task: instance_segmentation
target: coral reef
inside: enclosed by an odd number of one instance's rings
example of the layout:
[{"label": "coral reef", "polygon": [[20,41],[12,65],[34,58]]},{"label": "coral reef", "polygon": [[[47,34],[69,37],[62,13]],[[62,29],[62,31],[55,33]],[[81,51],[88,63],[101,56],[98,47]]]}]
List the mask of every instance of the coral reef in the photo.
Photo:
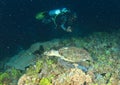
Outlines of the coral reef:
[{"label": "coral reef", "polygon": [[[6,64],[7,70],[8,71],[2,72],[0,74],[0,85],[17,85],[15,84],[22,85],[120,85],[120,48],[119,44],[120,40],[120,30],[117,32],[108,33],[104,32],[98,32],[85,37],[80,37],[74,38],[74,37],[67,39],[62,39],[57,40],[57,39],[50,41],[42,43],[39,42],[32,45],[28,50],[20,52],[20,53],[16,55]],[[11,69],[8,67],[12,67],[16,68],[10,71],[7,69]],[[23,71],[23,75],[20,77],[21,73],[18,71],[21,70]],[[18,70],[15,69],[20,69]]]},{"label": "coral reef", "polygon": [[90,85],[88,84],[92,82],[92,77],[91,79],[90,75],[85,74],[82,70],[75,68],[71,69],[70,69],[64,73],[59,75],[59,76],[54,78],[52,83],[54,84],[52,85],[84,85],[86,82],[86,85]]}]

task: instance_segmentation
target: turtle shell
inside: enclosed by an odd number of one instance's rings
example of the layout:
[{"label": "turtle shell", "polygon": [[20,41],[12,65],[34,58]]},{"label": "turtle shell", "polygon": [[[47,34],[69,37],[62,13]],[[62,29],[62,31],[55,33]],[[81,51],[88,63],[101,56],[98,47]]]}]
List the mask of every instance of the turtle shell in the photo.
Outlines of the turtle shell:
[{"label": "turtle shell", "polygon": [[65,56],[63,57],[73,62],[77,62],[89,60],[91,61],[92,59],[89,53],[85,50],[81,48],[73,47],[65,47],[61,48],[58,50],[60,55],[63,56]]}]

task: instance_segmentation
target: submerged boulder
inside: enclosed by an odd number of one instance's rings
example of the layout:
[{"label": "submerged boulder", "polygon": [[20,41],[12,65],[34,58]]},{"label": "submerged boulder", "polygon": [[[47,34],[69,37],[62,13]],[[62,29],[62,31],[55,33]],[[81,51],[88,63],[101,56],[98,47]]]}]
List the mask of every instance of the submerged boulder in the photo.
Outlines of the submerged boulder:
[{"label": "submerged boulder", "polygon": [[10,68],[8,67],[17,69],[22,70],[26,70],[24,69],[30,65],[32,65],[36,62],[34,62],[35,58],[35,55],[32,54],[28,51],[23,51],[14,56],[7,62],[5,66],[7,67],[5,68]]}]

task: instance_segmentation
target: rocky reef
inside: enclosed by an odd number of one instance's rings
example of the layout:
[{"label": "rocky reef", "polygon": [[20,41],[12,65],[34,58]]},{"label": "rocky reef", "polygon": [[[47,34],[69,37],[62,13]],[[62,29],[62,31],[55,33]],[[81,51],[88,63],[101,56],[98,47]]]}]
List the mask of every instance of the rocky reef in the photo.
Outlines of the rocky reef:
[{"label": "rocky reef", "polygon": [[0,73],[0,85],[120,85],[120,31],[116,31],[111,33],[101,32],[94,33],[88,36],[82,37],[78,37],[76,38],[72,37],[68,39],[57,39],[50,41],[42,43],[39,42],[34,44],[27,50],[22,51],[17,54],[14,56],[4,65],[5,71]]}]

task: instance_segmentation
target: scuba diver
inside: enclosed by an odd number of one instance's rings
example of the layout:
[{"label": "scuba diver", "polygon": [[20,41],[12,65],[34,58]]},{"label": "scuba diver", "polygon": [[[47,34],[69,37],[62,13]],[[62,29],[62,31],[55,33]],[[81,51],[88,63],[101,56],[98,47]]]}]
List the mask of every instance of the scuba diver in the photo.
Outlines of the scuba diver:
[{"label": "scuba diver", "polygon": [[77,17],[76,13],[72,13],[71,11],[66,8],[62,8],[60,9],[56,9],[48,11],[38,13],[35,18],[42,21],[42,23],[47,24],[52,22],[55,26],[56,29],[60,29],[59,28],[67,32],[72,32],[73,26],[75,23]]}]

